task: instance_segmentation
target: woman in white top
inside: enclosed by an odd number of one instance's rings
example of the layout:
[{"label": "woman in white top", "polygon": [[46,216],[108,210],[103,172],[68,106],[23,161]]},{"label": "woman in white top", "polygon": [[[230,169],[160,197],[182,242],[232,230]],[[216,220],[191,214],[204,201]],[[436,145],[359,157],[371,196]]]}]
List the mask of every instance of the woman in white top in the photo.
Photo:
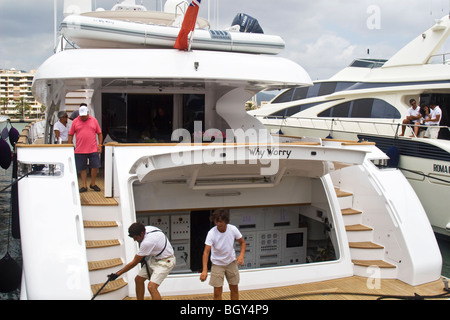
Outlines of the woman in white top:
[{"label": "woman in white top", "polygon": [[61,110],[58,114],[59,121],[54,124],[54,129],[56,142],[59,144],[68,142],[68,135],[70,128],[68,124],[68,116],[66,112]]}]

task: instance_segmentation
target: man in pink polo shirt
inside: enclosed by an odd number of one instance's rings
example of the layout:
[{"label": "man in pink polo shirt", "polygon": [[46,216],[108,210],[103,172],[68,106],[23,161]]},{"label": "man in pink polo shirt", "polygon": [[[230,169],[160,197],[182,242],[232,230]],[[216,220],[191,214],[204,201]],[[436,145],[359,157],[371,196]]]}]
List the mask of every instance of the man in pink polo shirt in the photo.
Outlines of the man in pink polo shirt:
[{"label": "man in pink polo shirt", "polygon": [[[79,116],[73,120],[69,133],[68,143],[72,145],[74,135],[76,135],[75,160],[78,173],[81,172],[81,177],[83,185],[78,192],[87,192],[87,162],[89,158],[89,165],[91,169],[91,179],[90,188],[98,192],[102,190],[95,184],[96,178],[100,164],[100,159],[99,155],[102,151],[103,136],[97,120],[93,117],[89,115],[87,104],[81,104],[79,110]],[[98,137],[98,145],[97,142],[97,135]]]}]

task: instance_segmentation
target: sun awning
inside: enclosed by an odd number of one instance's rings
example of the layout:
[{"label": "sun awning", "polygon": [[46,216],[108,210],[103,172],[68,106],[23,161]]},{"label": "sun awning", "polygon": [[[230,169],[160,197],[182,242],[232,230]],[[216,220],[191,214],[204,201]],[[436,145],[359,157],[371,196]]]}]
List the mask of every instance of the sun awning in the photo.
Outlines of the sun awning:
[{"label": "sun awning", "polygon": [[241,145],[200,147],[194,148],[186,146],[174,147],[174,152],[142,157],[136,161],[130,170],[130,174],[135,174],[141,183],[158,181],[168,184],[186,184],[189,188],[196,189],[233,188],[237,187],[244,188],[271,187],[276,186],[284,176],[315,177],[321,177],[329,173],[331,163],[339,163],[339,167],[363,163],[367,151],[359,150],[345,150],[333,148],[324,148],[319,146],[304,144],[286,144],[274,145],[268,144],[266,145]]}]

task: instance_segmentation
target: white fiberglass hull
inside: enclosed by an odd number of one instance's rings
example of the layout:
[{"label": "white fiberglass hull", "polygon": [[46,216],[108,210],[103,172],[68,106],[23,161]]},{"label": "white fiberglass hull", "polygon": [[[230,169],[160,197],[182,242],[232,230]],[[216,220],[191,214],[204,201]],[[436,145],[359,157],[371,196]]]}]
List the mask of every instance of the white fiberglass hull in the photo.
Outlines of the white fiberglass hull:
[{"label": "white fiberglass hull", "polygon": [[[83,16],[72,15],[67,17],[61,25],[61,32],[64,37],[72,41],[82,48],[140,48],[144,47],[155,48],[173,48],[180,29],[177,27],[153,25]],[[211,30],[195,29],[191,48],[196,49],[252,53],[273,54],[277,54],[283,50],[285,46],[284,41],[278,36],[250,33],[231,32],[220,30]]]},{"label": "white fiberglass hull", "polygon": [[[34,175],[20,181],[19,190],[22,247],[25,265],[22,297],[28,299],[90,299],[92,295],[90,284],[106,282],[105,274],[117,271],[120,266],[98,271],[88,271],[87,261],[107,259],[118,255],[124,262],[131,261],[136,253],[136,243],[126,235],[127,225],[145,219],[179,220],[179,216],[195,218],[199,211],[220,205],[230,207],[233,224],[238,225],[253,249],[246,253],[246,262],[252,264],[241,270],[240,290],[265,288],[343,278],[355,275],[368,276],[366,269],[360,271],[352,265],[355,254],[362,260],[361,253],[354,253],[347,242],[352,241],[345,229],[346,222],[340,211],[347,206],[338,199],[334,189],[336,185],[354,192],[354,204],[361,208],[376,230],[373,236],[383,243],[388,253],[386,259],[396,267],[385,277],[399,279],[414,286],[438,279],[442,262],[434,236],[419,201],[399,170],[382,172],[367,159],[360,165],[344,165],[361,163],[367,151],[364,146],[342,146],[338,143],[328,143],[327,148],[312,144],[287,144],[271,150],[284,150],[283,156],[274,158],[255,152],[256,147],[250,146],[239,147],[235,150],[218,146],[178,146],[112,145],[106,147],[105,173],[114,172],[114,180],[105,179],[105,192],[114,185],[114,198],[118,200],[118,207],[82,207],[78,193],[72,148],[61,146],[37,148],[19,147],[18,157],[23,166],[38,163],[56,164],[56,175],[48,174]],[[300,263],[291,262],[283,256],[292,249],[281,240],[278,251],[267,254],[268,247],[261,246],[259,235],[270,234],[286,235],[290,232],[304,232],[303,245],[323,236],[323,230],[313,228],[325,218],[332,231],[331,238],[337,255],[329,261],[307,263],[304,250]],[[180,295],[211,292],[211,286],[200,281],[191,260],[191,264],[169,275],[160,288],[162,295]],[[227,164],[233,163],[254,162],[259,172],[261,160],[278,160],[280,169],[273,180],[257,182],[236,179],[237,172],[252,172],[251,168]],[[134,268],[123,277],[127,285],[114,293],[102,295],[97,299],[121,299],[135,296],[134,278],[139,268]],[[120,220],[117,230],[83,230],[83,220]],[[169,236],[173,245],[188,252],[189,257],[200,249],[171,229]],[[87,249],[87,242],[113,238],[118,237],[118,245],[111,248]],[[224,189],[222,185],[230,173],[235,184],[232,189]],[[46,191],[50,189],[64,190],[64,196],[55,198]],[[307,229],[297,227],[300,216],[311,223]],[[195,237],[199,227],[191,220],[189,237]],[[194,162],[183,164],[179,162],[180,152]],[[372,147],[373,156],[380,157],[379,153]],[[339,168],[343,164],[344,169],[333,172],[332,167]],[[270,257],[280,255],[274,262]],[[61,212],[60,207],[65,206],[65,212]]]}]

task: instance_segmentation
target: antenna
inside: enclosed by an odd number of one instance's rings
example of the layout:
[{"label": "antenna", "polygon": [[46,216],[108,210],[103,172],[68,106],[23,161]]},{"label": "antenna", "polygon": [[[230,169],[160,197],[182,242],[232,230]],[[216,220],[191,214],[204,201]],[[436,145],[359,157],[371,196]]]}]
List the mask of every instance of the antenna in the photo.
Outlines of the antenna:
[{"label": "antenna", "polygon": [[57,44],[58,31],[57,20],[57,0],[54,0],[54,48],[56,48]]}]

